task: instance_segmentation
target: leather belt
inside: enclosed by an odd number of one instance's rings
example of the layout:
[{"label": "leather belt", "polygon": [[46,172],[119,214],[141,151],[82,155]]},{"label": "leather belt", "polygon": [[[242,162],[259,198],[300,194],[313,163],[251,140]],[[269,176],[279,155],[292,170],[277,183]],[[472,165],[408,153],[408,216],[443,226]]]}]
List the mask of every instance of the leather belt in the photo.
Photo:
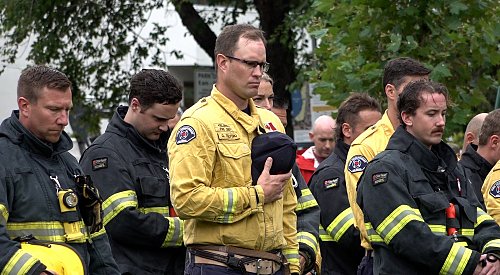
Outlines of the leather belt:
[{"label": "leather belt", "polygon": [[[231,257],[241,262],[241,264],[238,268],[244,269],[246,272],[250,273],[266,275],[271,275],[275,273],[280,270],[282,266],[281,262],[251,256],[225,252],[218,250],[204,249],[188,247],[190,254],[194,256],[194,264],[207,264],[235,268],[235,267],[223,262],[207,256],[211,254],[215,254],[217,256],[225,257],[229,259]],[[279,259],[281,257],[275,254],[271,254]],[[256,254],[260,252],[255,251]],[[262,252],[268,254],[272,253]]]},{"label": "leather belt", "polygon": [[[250,263],[244,264],[245,271],[251,273],[266,275],[271,275],[277,272],[281,267],[281,265],[269,260],[255,259],[255,261]],[[207,264],[228,267],[226,264],[213,260],[203,258],[199,256],[194,256],[194,260],[195,264]],[[240,255],[235,255],[236,258]]]}]

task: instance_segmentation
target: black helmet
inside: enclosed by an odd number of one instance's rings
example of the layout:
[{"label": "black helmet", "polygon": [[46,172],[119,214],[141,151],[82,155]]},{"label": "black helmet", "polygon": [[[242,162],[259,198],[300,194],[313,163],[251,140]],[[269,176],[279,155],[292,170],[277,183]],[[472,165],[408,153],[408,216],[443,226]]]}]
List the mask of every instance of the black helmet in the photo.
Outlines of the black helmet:
[{"label": "black helmet", "polygon": [[269,174],[274,175],[288,173],[292,168],[295,162],[297,146],[291,138],[285,134],[276,131],[262,134],[253,139],[251,151],[252,165],[251,171],[253,184],[256,184],[259,177],[263,170],[267,157],[270,157],[274,160]]}]

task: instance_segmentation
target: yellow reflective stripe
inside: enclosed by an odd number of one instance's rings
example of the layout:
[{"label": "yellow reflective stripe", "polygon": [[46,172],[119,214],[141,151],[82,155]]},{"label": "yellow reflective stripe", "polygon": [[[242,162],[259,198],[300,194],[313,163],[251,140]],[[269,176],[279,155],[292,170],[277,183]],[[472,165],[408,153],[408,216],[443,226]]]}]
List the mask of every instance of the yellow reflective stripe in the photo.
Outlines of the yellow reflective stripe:
[{"label": "yellow reflective stripe", "polygon": [[446,226],[444,225],[440,225],[428,224],[428,225],[432,232],[436,235],[447,235],[446,228]]},{"label": "yellow reflective stripe", "polygon": [[289,263],[299,265],[299,254],[297,250],[295,249],[283,249],[282,252],[285,257]]},{"label": "yellow reflective stripe", "polygon": [[463,229],[459,229],[459,233],[464,236],[468,237],[473,238],[474,234],[474,229],[470,229],[462,228]]},{"label": "yellow reflective stripe", "polygon": [[474,223],[474,228],[476,228],[483,222],[489,220],[494,220],[491,216],[484,212],[481,208],[477,208],[477,220],[475,224]]},{"label": "yellow reflective stripe", "polygon": [[8,219],[9,213],[5,205],[1,204],[0,205],[0,224],[5,225]]},{"label": "yellow reflective stripe", "polygon": [[102,206],[103,210],[103,224],[106,225],[116,216],[125,209],[129,207],[137,207],[138,203],[137,202],[137,197],[135,192],[131,190],[127,190],[114,194],[104,201]]},{"label": "yellow reflective stripe", "polygon": [[165,218],[169,217],[169,208],[168,206],[164,206],[162,207],[153,207],[141,208],[137,209],[142,213],[145,214],[154,213],[158,213],[165,217]]},{"label": "yellow reflective stripe", "polygon": [[347,208],[338,215],[327,228],[326,231],[332,236],[334,241],[338,242],[340,239],[354,222],[354,217],[351,208]]},{"label": "yellow reflective stripe", "polygon": [[297,235],[298,242],[308,246],[309,247],[316,253],[317,253],[317,249],[318,245],[316,237],[312,234],[308,232],[298,232]]},{"label": "yellow reflective stripe", "polygon": [[414,209],[407,205],[400,205],[388,216],[387,216],[377,228],[376,230],[388,245],[392,239],[396,234],[400,232],[403,227],[407,224],[412,221],[419,221],[424,222],[418,209]]},{"label": "yellow reflective stripe", "polygon": [[182,245],[183,237],[184,221],[179,218],[175,218],[167,217],[168,223],[169,221],[168,231],[162,246],[163,247],[181,246]]},{"label": "yellow reflective stripe", "polygon": [[472,254],[472,250],[463,247],[458,244],[454,243],[441,269],[439,274],[463,274],[465,268]]},{"label": "yellow reflective stripe", "polygon": [[500,239],[495,239],[490,241],[485,244],[482,250],[483,254],[488,248],[495,248],[495,250],[499,250],[500,248]]},{"label": "yellow reflective stripe", "polygon": [[232,223],[234,218],[235,206],[236,206],[238,201],[237,192],[235,189],[231,188],[225,188],[227,189],[223,189],[223,199],[224,203],[223,210],[223,216],[221,221],[219,222],[226,223]]},{"label": "yellow reflective stripe", "polygon": [[301,211],[310,208],[318,206],[318,204],[311,192],[308,188],[301,190],[301,195],[298,199],[297,201],[297,205],[295,211]]},{"label": "yellow reflective stripe", "polygon": [[384,241],[378,234],[374,229],[371,223],[372,222],[367,222],[369,223],[365,223],[365,227],[367,232],[369,241],[372,243],[376,242],[383,243],[384,243]]},{"label": "yellow reflective stripe", "polygon": [[333,239],[326,231],[322,226],[320,223],[319,228],[319,236],[322,241],[333,241]]},{"label": "yellow reflective stripe", "polygon": [[27,274],[30,269],[36,264],[38,260],[27,253],[22,251],[23,250],[19,250],[14,253],[14,254],[9,260],[0,274],[2,275],[17,274]]},{"label": "yellow reflective stripe", "polygon": [[104,225],[99,231],[95,232],[90,235],[90,238],[93,239],[102,235],[106,234],[106,231]]},{"label": "yellow reflective stripe", "polygon": [[[43,221],[41,222],[23,222],[17,223],[11,222],[7,223],[7,232],[12,239],[23,236],[32,235],[37,239],[46,241],[61,242],[68,242],[64,236],[65,234],[63,223],[58,221]],[[76,240],[70,242],[72,243],[82,243],[86,241],[86,229],[83,221],[75,222],[79,228],[81,233],[83,233],[83,236]]]}]

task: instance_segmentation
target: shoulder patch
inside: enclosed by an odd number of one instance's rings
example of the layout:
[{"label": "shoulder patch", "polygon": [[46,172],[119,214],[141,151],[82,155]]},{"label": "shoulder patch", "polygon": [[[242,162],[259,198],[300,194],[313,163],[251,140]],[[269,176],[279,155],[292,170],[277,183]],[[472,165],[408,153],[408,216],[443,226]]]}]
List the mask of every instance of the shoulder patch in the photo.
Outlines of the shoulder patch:
[{"label": "shoulder patch", "polygon": [[382,173],[377,173],[372,175],[372,184],[374,185],[378,185],[384,183],[386,183],[388,180],[388,172],[380,172]]},{"label": "shoulder patch", "polygon": [[500,180],[499,180],[495,182],[490,189],[489,193],[492,197],[496,198],[500,198]]},{"label": "shoulder patch", "polygon": [[102,158],[94,159],[92,161],[92,170],[97,170],[101,169],[108,168],[108,158],[106,157]]},{"label": "shoulder patch", "polygon": [[196,133],[193,127],[192,127],[188,125],[184,125],[179,128],[177,133],[176,136],[176,143],[177,145],[181,144],[185,144],[191,141],[196,138]]},{"label": "shoulder patch", "polygon": [[337,177],[338,178],[328,179],[330,180],[325,180],[323,184],[324,184],[325,189],[329,189],[331,188],[338,187],[339,178]]},{"label": "shoulder patch", "polygon": [[348,165],[348,171],[352,172],[350,173],[363,172],[366,167],[368,163],[368,161],[364,156],[360,155],[355,155],[357,156],[352,157],[349,162]]}]

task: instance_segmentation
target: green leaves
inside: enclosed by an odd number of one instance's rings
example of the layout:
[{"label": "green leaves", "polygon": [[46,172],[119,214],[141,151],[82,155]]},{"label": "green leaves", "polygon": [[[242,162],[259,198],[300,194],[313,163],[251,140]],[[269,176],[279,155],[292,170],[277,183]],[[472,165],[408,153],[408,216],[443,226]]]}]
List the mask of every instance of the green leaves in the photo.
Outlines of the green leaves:
[{"label": "green leaves", "polygon": [[500,33],[500,7],[497,0],[448,1],[444,0],[428,1],[381,1],[315,0],[315,24],[310,25],[309,32],[314,33],[321,31],[321,40],[314,52],[315,67],[309,68],[315,72],[308,74],[310,82],[322,82],[315,90],[325,100],[334,106],[338,106],[339,100],[354,92],[366,92],[377,97],[383,105],[387,101],[381,85],[384,64],[394,57],[408,56],[416,59],[434,69],[430,78],[445,84],[456,107],[449,109],[446,134],[451,135],[455,132],[460,132],[471,117],[480,112],[491,111],[493,102],[485,96],[496,92],[499,82],[500,53],[499,49]]}]

